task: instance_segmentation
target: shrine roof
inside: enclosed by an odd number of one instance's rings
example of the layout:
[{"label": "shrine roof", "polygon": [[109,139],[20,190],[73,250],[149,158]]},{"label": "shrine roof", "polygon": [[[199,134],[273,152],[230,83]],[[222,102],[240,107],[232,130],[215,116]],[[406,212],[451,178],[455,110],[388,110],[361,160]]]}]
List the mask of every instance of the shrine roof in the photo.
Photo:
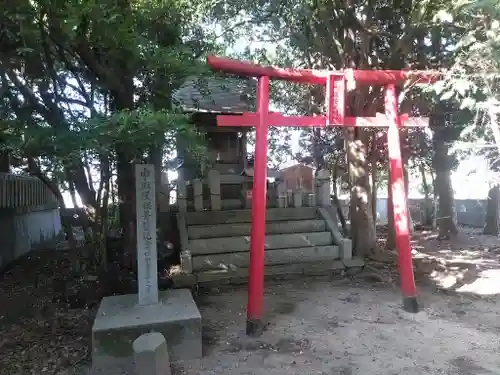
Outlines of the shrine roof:
[{"label": "shrine roof", "polygon": [[213,75],[206,77],[190,77],[186,81],[173,95],[174,100],[179,107],[186,111],[193,112],[240,113],[250,111],[255,111],[255,107],[257,84],[256,79],[245,77],[243,78]]}]

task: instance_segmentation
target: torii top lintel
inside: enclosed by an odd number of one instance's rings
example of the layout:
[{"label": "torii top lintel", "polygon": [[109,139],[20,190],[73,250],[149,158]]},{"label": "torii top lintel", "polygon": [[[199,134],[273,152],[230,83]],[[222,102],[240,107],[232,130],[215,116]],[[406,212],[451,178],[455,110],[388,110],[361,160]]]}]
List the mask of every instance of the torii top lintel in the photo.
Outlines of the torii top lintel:
[{"label": "torii top lintel", "polygon": [[268,66],[263,66],[248,62],[226,58],[213,56],[209,56],[207,60],[209,65],[213,70],[240,75],[258,77],[262,76],[306,84],[318,84],[325,85],[327,81],[327,77],[333,75],[343,76],[348,80],[354,80],[357,84],[372,85],[382,85],[395,84],[407,81],[422,83],[432,83],[440,80],[440,73],[435,71],[417,71],[395,70],[354,70],[334,71],[287,68],[280,68]]}]

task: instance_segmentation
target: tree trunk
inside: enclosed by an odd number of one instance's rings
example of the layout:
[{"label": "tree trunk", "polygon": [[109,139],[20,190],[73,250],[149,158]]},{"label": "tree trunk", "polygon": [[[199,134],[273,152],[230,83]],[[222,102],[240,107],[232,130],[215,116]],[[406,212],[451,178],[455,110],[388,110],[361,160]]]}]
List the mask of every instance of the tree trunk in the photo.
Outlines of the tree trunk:
[{"label": "tree trunk", "polygon": [[431,174],[433,190],[432,212],[432,230],[435,231],[437,230],[437,226],[438,206],[438,198],[437,191],[435,174],[434,174],[431,169]]},{"label": "tree trunk", "polygon": [[72,180],[69,180],[68,182],[70,195],[71,197],[72,203],[74,208],[76,208],[78,207],[78,203],[77,201],[75,188]]},{"label": "tree trunk", "polygon": [[9,173],[10,171],[10,155],[8,151],[4,150],[1,149],[1,146],[3,146],[3,141],[0,139],[0,173]]},{"label": "tree trunk", "polygon": [[337,214],[342,228],[343,234],[345,237],[349,237],[349,232],[347,224],[346,219],[344,216],[344,214],[338,198],[338,192],[337,185],[338,179],[337,168],[336,165],[333,169],[332,173],[333,185],[333,202],[336,206]]},{"label": "tree trunk", "polygon": [[374,253],[377,244],[373,214],[371,203],[371,195],[368,166],[367,153],[367,137],[365,132],[358,130],[358,137],[355,138],[355,131],[351,129],[346,132],[348,135],[348,157],[350,178],[352,182],[351,195],[351,232],[354,252],[358,255],[365,256]]},{"label": "tree trunk", "polygon": [[449,147],[443,138],[445,130],[435,132],[434,142],[435,150],[434,167],[436,171],[436,191],[438,198],[438,208],[437,223],[439,230],[439,237],[443,239],[448,239],[458,233],[458,229],[456,224],[456,220],[454,196],[451,180],[451,166],[452,162],[451,157],[448,153]]},{"label": "tree trunk", "polygon": [[149,162],[154,165],[155,175],[155,187],[157,211],[159,211],[161,196],[162,175],[163,169],[163,145],[158,145],[151,148],[149,155]]},{"label": "tree trunk", "polygon": [[409,176],[407,162],[404,165],[404,173],[405,191],[407,207],[408,217],[408,230],[410,234],[413,233],[413,221],[410,209],[411,206],[409,198]]},{"label": "tree trunk", "polygon": [[497,185],[489,190],[488,197],[486,216],[486,223],[483,234],[498,236],[500,233],[500,186]]},{"label": "tree trunk", "polygon": [[377,167],[378,155],[376,147],[376,137],[377,133],[375,130],[372,134],[371,155],[371,170],[372,192],[372,212],[374,223],[375,230],[376,232],[377,218],[377,185],[376,183],[378,170]]},{"label": "tree trunk", "polygon": [[100,179],[100,184],[98,192],[98,197],[100,209],[99,216],[99,228],[98,226],[99,234],[99,247],[100,253],[99,264],[100,268],[106,270],[108,262],[108,257],[106,245],[106,241],[109,230],[109,216],[108,212],[109,208],[109,197],[111,173],[109,152],[104,154],[100,155],[100,166],[101,170]]},{"label": "tree trunk", "polygon": [[135,265],[136,253],[136,240],[135,193],[134,160],[126,150],[121,147],[117,147],[117,179],[119,206],[120,226],[122,230],[123,238],[124,264],[132,269]]},{"label": "tree trunk", "polygon": [[425,167],[424,163],[419,163],[419,170],[421,175],[422,181],[422,186],[424,194],[424,209],[422,221],[421,225],[427,226],[432,226],[432,221],[431,208],[432,202],[430,198],[430,189],[427,181]]}]

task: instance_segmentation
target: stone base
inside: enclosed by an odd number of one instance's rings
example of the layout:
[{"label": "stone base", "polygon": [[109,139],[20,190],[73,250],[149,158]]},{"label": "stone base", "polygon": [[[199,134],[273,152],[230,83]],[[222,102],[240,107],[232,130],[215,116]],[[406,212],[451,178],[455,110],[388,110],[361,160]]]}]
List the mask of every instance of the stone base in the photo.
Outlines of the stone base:
[{"label": "stone base", "polygon": [[111,366],[121,366],[133,363],[133,342],[144,333],[153,332],[160,332],[166,338],[170,360],[175,361],[202,358],[202,326],[200,313],[189,289],[177,289],[160,292],[160,300],[158,304],[142,306],[137,305],[137,295],[126,295],[107,297],[103,299],[96,316],[92,330],[92,363],[94,368],[105,369]]}]

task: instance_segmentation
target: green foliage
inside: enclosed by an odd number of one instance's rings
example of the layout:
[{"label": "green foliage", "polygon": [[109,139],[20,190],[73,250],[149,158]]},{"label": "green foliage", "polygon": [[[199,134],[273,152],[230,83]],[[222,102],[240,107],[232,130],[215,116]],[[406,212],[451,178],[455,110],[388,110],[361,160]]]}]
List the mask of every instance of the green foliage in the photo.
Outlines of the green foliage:
[{"label": "green foliage", "polygon": [[210,2],[189,2],[184,0],[114,1],[79,1],[24,0],[20,2],[6,3],[0,19],[3,26],[0,56],[0,75],[3,93],[1,102],[3,147],[12,151],[19,160],[34,159],[52,176],[65,176],[64,169],[82,168],[87,161],[99,169],[99,154],[113,153],[119,147],[127,152],[129,159],[140,158],[152,147],[161,146],[170,152],[174,149],[176,137],[185,138],[199,160],[205,154],[201,138],[185,116],[173,107],[172,94],[188,77],[205,74],[208,70],[202,59],[210,51],[220,50],[220,44],[216,41],[212,32],[203,26],[204,12]]}]

